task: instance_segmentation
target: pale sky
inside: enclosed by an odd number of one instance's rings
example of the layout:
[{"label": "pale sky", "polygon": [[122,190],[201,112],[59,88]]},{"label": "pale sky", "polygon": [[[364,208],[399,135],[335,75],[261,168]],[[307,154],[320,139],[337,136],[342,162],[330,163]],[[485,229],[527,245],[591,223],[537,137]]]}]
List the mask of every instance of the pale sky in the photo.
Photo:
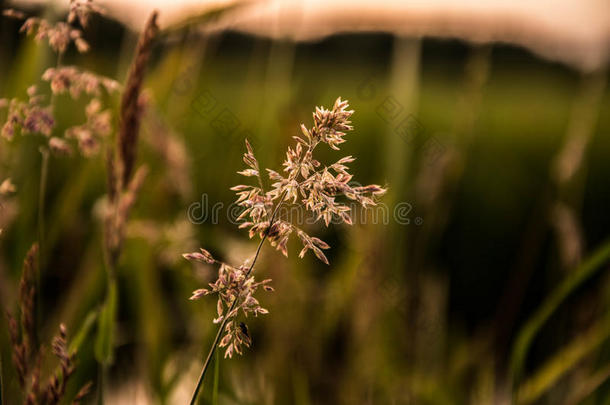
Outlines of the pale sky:
[{"label": "pale sky", "polygon": [[[378,0],[374,1],[352,0],[251,0],[245,1],[217,0],[213,1],[197,0],[97,0],[107,8],[109,15],[138,30],[153,9],[160,10],[160,23],[162,27],[177,23],[185,18],[224,6],[239,3],[246,5],[227,12],[205,29],[215,31],[230,29],[256,35],[297,40],[315,40],[340,32],[388,32],[403,36],[458,38],[474,42],[505,42],[525,47],[545,58],[557,60],[586,71],[607,65],[610,52],[610,0]],[[56,1],[57,6],[68,4],[68,0]]]}]

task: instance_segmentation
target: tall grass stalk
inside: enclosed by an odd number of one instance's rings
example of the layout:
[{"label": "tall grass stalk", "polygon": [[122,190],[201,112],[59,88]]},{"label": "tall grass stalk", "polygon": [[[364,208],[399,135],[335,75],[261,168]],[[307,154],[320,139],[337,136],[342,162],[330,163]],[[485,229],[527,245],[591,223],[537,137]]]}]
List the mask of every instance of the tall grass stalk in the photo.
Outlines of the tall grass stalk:
[{"label": "tall grass stalk", "polygon": [[[228,322],[231,318],[227,315],[221,323],[203,366],[189,405],[195,405],[197,398],[202,387],[204,378],[212,358],[212,357],[217,349],[221,337]],[[264,234],[259,243],[253,260],[244,277],[247,279],[254,268],[262,247],[269,234],[268,229]],[[269,230],[274,225],[278,211],[287,194],[285,190],[279,202],[275,207],[271,218],[269,222]],[[231,313],[236,307],[238,300],[234,300],[227,313]]]},{"label": "tall grass stalk", "polygon": [[[38,226],[38,270],[36,273],[36,287],[39,294],[42,294],[41,275],[46,265],[46,258],[45,251],[46,247],[45,232],[45,206],[49,169],[50,152],[47,146],[45,145],[40,147],[41,159],[38,202],[37,224]],[[40,327],[39,323],[42,318],[42,300],[37,300],[37,305],[36,314],[38,327]],[[63,52],[57,53],[56,67],[60,68],[63,58]],[[54,109],[56,104],[56,93],[53,92],[51,96],[51,108]]]},{"label": "tall grass stalk", "polygon": [[114,148],[109,148],[107,152],[107,205],[104,220],[104,234],[102,250],[104,257],[107,279],[107,288],[105,300],[98,321],[98,333],[95,344],[95,352],[99,367],[98,403],[103,403],[103,385],[106,378],[109,366],[113,361],[114,332],[118,307],[118,291],[117,268],[125,237],[125,229],[131,209],[135,202],[148,171],[144,165],[135,170],[139,131],[145,103],[141,93],[144,76],[149,59],[153,42],[158,32],[157,20],[158,12],[154,10],[148,19],[139,39],[128,75],[120,106],[120,125]]},{"label": "tall grass stalk", "polygon": [[231,188],[238,196],[237,205],[244,209],[238,218],[241,228],[249,228],[249,238],[259,235],[260,240],[252,261],[248,260],[238,267],[216,260],[206,249],[182,255],[188,260],[211,264],[219,264],[218,279],[207,288],[195,290],[190,299],[195,300],[211,294],[218,294],[217,308],[218,316],[214,321],[220,326],[204,363],[190,403],[195,404],[212,357],[218,347],[226,347],[225,357],[232,357],[234,353],[243,354],[243,347],[250,347],[252,341],[245,323],[237,321],[240,311],[246,316],[270,313],[253,297],[259,286],[268,291],[273,291],[269,279],[257,282],[252,274],[263,245],[266,240],[279,251],[288,256],[287,246],[290,236],[294,233],[304,245],[298,256],[302,258],[310,249],[319,260],[328,265],[329,261],[322,250],[331,248],[328,244],[320,239],[309,235],[295,223],[278,216],[278,210],[285,204],[314,213],[316,222],[322,220],[328,226],[333,218],[349,225],[353,223],[351,215],[351,207],[347,206],[341,196],[366,208],[376,205],[374,197],[385,193],[385,189],[377,185],[351,187],[352,176],[347,165],[356,159],[351,156],[344,157],[326,167],[313,157],[314,150],[318,144],[327,144],[331,149],[339,150],[339,145],[345,142],[346,131],[352,131],[350,118],[353,113],[345,99],[337,98],[332,109],[316,107],[313,117],[314,125],[310,129],[301,124],[302,136],[294,136],[296,146],[287,150],[283,165],[286,177],[271,169],[266,169],[272,184],[270,191],[264,191],[261,176],[261,169],[248,140],[243,159],[248,168],[237,173],[243,176],[257,178],[258,186],[238,185]]},{"label": "tall grass stalk", "polygon": [[[43,263],[45,245],[44,244],[45,220],[45,204],[49,166],[49,160],[50,156],[49,149],[45,146],[40,146],[40,152],[42,156],[41,163],[38,208],[38,234],[39,256],[39,265],[40,269],[44,268],[44,261]],[[58,52],[56,63],[56,69],[61,66],[63,58],[63,52]],[[57,94],[52,91],[50,104],[52,109],[55,107]]]},{"label": "tall grass stalk", "polygon": [[40,256],[39,261],[42,267],[43,248],[45,228],[45,203],[49,165],[49,150],[41,146],[40,150],[41,156],[41,164],[39,185],[38,212],[38,239],[40,248],[39,253]]},{"label": "tall grass stalk", "polygon": [[[47,247],[44,245],[45,223],[45,203],[48,178],[49,164],[49,151],[45,147],[41,147],[40,152],[42,157],[41,164],[39,188],[38,211],[38,215],[37,219],[38,225],[38,244],[39,248],[38,253],[38,266],[35,277],[36,289],[40,295],[42,292],[41,277],[45,262],[44,248]],[[42,300],[37,300],[36,307],[36,323],[39,329],[42,316]]]},{"label": "tall grass stalk", "polygon": [[3,405],[4,403],[4,394],[3,375],[3,366],[1,354],[0,352],[0,405]]}]

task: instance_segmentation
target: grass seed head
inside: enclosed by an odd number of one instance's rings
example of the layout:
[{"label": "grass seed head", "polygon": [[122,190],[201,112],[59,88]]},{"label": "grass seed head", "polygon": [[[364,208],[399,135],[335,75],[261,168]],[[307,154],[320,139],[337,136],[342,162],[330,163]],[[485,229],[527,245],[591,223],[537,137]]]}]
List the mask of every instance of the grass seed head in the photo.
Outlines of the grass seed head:
[{"label": "grass seed head", "polygon": [[[338,150],[347,132],[353,129],[349,120],[352,114],[347,101],[338,98],[331,110],[318,106],[313,114],[313,125],[310,129],[301,124],[302,136],[295,136],[296,145],[288,148],[283,165],[284,175],[270,169],[265,170],[272,183],[271,190],[264,190],[260,167],[249,140],[245,140],[246,151],[243,155],[243,160],[247,167],[237,173],[245,177],[257,177],[257,185],[236,185],[230,189],[238,194],[236,204],[244,209],[237,220],[242,221],[238,228],[247,228],[251,238],[257,235],[261,238],[261,243],[266,240],[284,255],[288,255],[287,244],[291,235],[296,234],[303,245],[298,257],[303,257],[310,249],[317,258],[326,264],[330,264],[323,251],[331,247],[321,239],[309,235],[293,222],[275,216],[281,205],[293,205],[316,215],[316,221],[321,220],[328,226],[333,216],[346,224],[351,224],[349,200],[365,208],[376,205],[375,197],[383,194],[385,189],[377,185],[351,186],[352,176],[347,165],[355,160],[351,155],[344,157],[326,167],[314,157],[314,150],[320,144],[326,144],[332,149]],[[268,291],[273,291],[270,278],[258,283],[251,273],[252,268],[248,261],[237,267],[218,261],[202,248],[200,252],[187,253],[183,255],[187,260],[199,262],[220,264],[216,281],[208,285],[212,288],[196,289],[189,298],[196,301],[206,295],[217,294],[217,316],[212,322],[225,325],[224,334],[218,346],[225,348],[225,357],[232,357],[235,353],[242,354],[244,348],[252,345],[246,324],[236,319],[240,313],[244,316],[269,313],[254,296],[259,286]]]}]

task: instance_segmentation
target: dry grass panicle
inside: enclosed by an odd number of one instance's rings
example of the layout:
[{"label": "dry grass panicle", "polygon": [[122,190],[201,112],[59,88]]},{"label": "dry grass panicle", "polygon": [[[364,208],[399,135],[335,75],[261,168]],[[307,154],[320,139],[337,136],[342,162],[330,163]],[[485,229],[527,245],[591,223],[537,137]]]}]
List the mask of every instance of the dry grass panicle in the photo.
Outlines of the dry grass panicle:
[{"label": "dry grass panicle", "polygon": [[20,319],[19,323],[11,313],[7,311],[9,331],[12,347],[12,358],[21,387],[24,389],[30,369],[31,358],[36,354],[36,347],[35,301],[36,293],[35,281],[36,275],[36,258],[38,254],[38,244],[33,244],[26,256],[19,285],[19,301]]},{"label": "dry grass panicle", "polygon": [[218,317],[212,321],[221,324],[219,334],[224,331],[224,337],[217,343],[219,347],[227,347],[224,357],[230,357],[235,353],[242,354],[244,346],[249,347],[251,342],[246,325],[237,321],[240,310],[244,317],[268,313],[253,296],[259,286],[269,291],[273,291],[270,278],[258,283],[251,274],[262,244],[267,240],[287,257],[287,245],[290,235],[295,233],[304,246],[299,255],[301,259],[309,249],[324,263],[330,264],[322,251],[331,247],[321,239],[309,235],[294,222],[277,217],[278,209],[283,205],[295,205],[316,215],[316,221],[323,220],[327,227],[333,217],[347,224],[352,224],[350,215],[351,207],[346,201],[351,201],[365,208],[376,205],[375,197],[383,194],[386,190],[378,185],[356,186],[351,185],[352,177],[346,165],[356,160],[349,155],[327,166],[315,159],[313,153],[318,144],[327,144],[331,149],[338,150],[347,132],[353,129],[349,120],[352,114],[347,101],[338,98],[331,109],[317,107],[313,114],[314,125],[310,128],[301,125],[302,136],[295,136],[296,146],[288,148],[283,165],[285,176],[268,168],[267,172],[272,183],[271,190],[265,190],[260,167],[250,143],[245,140],[246,150],[242,157],[247,168],[237,173],[246,177],[256,177],[257,185],[238,185],[231,188],[237,195],[236,205],[243,207],[243,211],[237,219],[243,221],[239,228],[249,228],[250,239],[258,234],[261,240],[254,258],[236,267],[217,260],[205,249],[182,255],[188,260],[219,265],[218,278],[207,288],[195,290],[190,299],[195,300],[210,294],[218,294],[217,309]]},{"label": "dry grass panicle", "polygon": [[130,69],[121,102],[120,117],[120,125],[118,137],[118,149],[121,163],[120,167],[121,173],[120,178],[123,184],[127,184],[131,176],[135,163],[137,142],[141,120],[143,112],[141,94],[141,90],[145,71],[151,52],[153,41],[157,34],[159,29],[157,25],[158,12],[154,11],[149,18],[137,45],[135,57]]},{"label": "dry grass panicle", "polygon": [[106,253],[111,269],[116,265],[124,237],[125,227],[131,207],[135,202],[138,193],[148,172],[146,167],[139,168],[132,177],[132,173],[135,166],[136,153],[140,123],[142,117],[145,98],[141,91],[145,69],[149,59],[153,41],[158,32],[157,20],[158,14],[155,10],[151,15],[140,37],[133,62],[130,69],[121,102],[120,117],[120,126],[117,138],[116,151],[108,149],[106,157],[108,196],[109,205],[105,220],[105,245]]}]

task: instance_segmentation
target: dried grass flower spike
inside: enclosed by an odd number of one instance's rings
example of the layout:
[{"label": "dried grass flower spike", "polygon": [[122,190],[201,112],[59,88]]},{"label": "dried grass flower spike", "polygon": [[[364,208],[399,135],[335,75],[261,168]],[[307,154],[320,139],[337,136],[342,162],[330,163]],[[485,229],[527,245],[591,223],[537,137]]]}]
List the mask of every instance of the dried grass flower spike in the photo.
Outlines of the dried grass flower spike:
[{"label": "dried grass flower spike", "polygon": [[208,353],[190,404],[195,403],[207,369],[217,347],[225,348],[225,357],[243,353],[243,349],[252,345],[252,339],[242,318],[268,313],[254,296],[260,286],[267,291],[273,291],[270,278],[257,282],[252,274],[262,246],[266,240],[284,255],[288,255],[287,245],[291,235],[296,234],[303,246],[299,254],[301,258],[310,250],[324,263],[330,264],[323,251],[331,247],[325,242],[305,232],[298,224],[277,214],[281,207],[303,209],[312,214],[316,222],[322,220],[327,227],[334,218],[340,223],[352,224],[351,209],[353,205],[366,208],[376,205],[376,198],[387,191],[382,187],[374,184],[366,186],[354,185],[347,165],[355,160],[352,156],[346,156],[328,165],[324,165],[314,157],[314,151],[318,145],[325,144],[335,151],[344,142],[346,134],[353,129],[350,118],[353,113],[346,100],[338,98],[331,109],[317,107],[313,114],[313,125],[310,129],[301,124],[302,135],[294,136],[295,145],[288,148],[281,173],[270,169],[265,170],[272,184],[269,190],[265,189],[260,166],[250,143],[245,140],[246,150],[242,158],[247,167],[237,173],[243,176],[256,178],[255,184],[241,184],[230,188],[237,193],[236,204],[244,209],[238,218],[241,222],[239,228],[248,229],[250,239],[258,235],[260,240],[253,258],[236,267],[215,259],[206,249],[182,255],[189,261],[218,265],[217,279],[207,287],[195,290],[190,299],[197,300],[208,295],[217,294],[217,317],[212,321],[220,325],[215,339]]}]

